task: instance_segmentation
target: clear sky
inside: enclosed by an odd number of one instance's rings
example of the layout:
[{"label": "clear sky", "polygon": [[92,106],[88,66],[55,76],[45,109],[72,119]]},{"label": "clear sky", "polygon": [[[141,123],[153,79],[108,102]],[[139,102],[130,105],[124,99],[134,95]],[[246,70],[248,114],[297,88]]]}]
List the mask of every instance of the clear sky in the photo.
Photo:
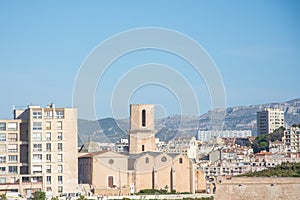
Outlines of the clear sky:
[{"label": "clear sky", "polygon": [[[182,33],[194,39],[206,50],[216,65],[222,77],[226,92],[227,106],[249,105],[273,102],[280,102],[299,97],[300,86],[299,82],[300,64],[300,1],[293,0],[221,1],[84,1],[4,1],[0,2],[0,63],[1,73],[0,86],[1,90],[0,109],[0,118],[12,118],[12,105],[21,106],[26,106],[30,104],[39,104],[44,106],[51,102],[55,102],[59,106],[72,106],[72,96],[75,79],[82,63],[92,50],[100,43],[111,36],[130,29],[146,27],[158,27],[171,29]],[[200,114],[207,112],[211,107],[211,100],[205,84],[202,78],[195,75],[182,59],[170,54],[153,50],[145,50],[124,56],[114,63],[104,75],[98,85],[95,97],[96,101],[95,107],[98,118],[112,116],[111,99],[112,90],[124,74],[138,65],[146,63],[160,63],[172,67],[182,75],[196,92],[199,104]],[[179,104],[175,94],[160,86],[154,84],[142,87],[135,91],[128,91],[134,94],[129,98],[129,103],[150,103],[159,104],[160,110],[164,115],[180,114]],[[114,115],[119,118],[128,116],[128,107],[119,109]],[[181,113],[193,115],[196,113]]]}]

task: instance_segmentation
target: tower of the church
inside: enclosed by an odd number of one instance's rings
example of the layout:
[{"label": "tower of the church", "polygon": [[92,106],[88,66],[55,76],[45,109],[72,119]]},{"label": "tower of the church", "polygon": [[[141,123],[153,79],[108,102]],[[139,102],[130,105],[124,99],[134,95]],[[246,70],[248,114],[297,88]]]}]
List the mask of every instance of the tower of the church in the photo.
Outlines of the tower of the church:
[{"label": "tower of the church", "polygon": [[155,140],[154,117],[154,105],[148,104],[134,104],[130,105],[130,115],[129,146],[129,153],[132,154],[137,154],[142,152],[151,151],[155,151]]}]

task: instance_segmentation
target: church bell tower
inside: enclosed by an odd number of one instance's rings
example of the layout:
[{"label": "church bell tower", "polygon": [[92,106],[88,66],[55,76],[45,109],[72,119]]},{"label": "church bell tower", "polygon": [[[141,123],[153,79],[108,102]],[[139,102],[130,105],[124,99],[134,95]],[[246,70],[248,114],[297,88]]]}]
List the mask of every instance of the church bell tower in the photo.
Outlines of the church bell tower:
[{"label": "church bell tower", "polygon": [[154,105],[150,104],[133,104],[131,105],[130,106],[130,119],[129,142],[129,153],[132,154],[136,154],[149,151],[155,151],[155,140],[154,117]]}]

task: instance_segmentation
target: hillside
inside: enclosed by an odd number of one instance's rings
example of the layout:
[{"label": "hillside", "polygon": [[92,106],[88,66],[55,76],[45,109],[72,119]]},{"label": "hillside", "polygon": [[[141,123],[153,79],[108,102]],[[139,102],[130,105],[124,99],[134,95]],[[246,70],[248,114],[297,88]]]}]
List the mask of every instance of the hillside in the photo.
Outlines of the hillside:
[{"label": "hillside", "polygon": [[[256,134],[256,113],[261,110],[268,107],[272,108],[277,107],[283,109],[285,114],[285,119],[286,125],[291,126],[291,125],[300,123],[300,98],[281,103],[273,103],[256,105],[246,106],[230,107],[226,109],[225,124],[224,129],[252,130],[253,134]],[[200,116],[182,116],[176,115],[167,117],[156,121],[155,128],[157,132],[156,135],[160,140],[167,141],[175,137],[182,135],[196,135],[198,130],[207,130],[211,129],[210,119],[213,112],[210,111]],[[91,121],[79,119],[78,121],[79,137],[79,145],[87,141],[91,134],[93,141],[102,142],[115,142],[120,138],[126,138],[127,136],[126,130],[129,130],[129,119],[120,119],[106,118],[95,121]]]}]

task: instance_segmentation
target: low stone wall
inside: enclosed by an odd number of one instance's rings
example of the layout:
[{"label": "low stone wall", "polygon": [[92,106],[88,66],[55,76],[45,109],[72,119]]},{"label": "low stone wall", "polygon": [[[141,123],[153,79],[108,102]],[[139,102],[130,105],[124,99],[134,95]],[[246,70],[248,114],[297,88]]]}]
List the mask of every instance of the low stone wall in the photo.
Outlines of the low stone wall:
[{"label": "low stone wall", "polygon": [[215,199],[218,200],[249,200],[247,199],[256,200],[262,200],[260,199],[269,200],[280,200],[280,199],[284,200],[288,199],[289,200],[300,200],[300,178],[280,178],[258,177],[234,177],[230,179],[223,178],[217,181]]}]

